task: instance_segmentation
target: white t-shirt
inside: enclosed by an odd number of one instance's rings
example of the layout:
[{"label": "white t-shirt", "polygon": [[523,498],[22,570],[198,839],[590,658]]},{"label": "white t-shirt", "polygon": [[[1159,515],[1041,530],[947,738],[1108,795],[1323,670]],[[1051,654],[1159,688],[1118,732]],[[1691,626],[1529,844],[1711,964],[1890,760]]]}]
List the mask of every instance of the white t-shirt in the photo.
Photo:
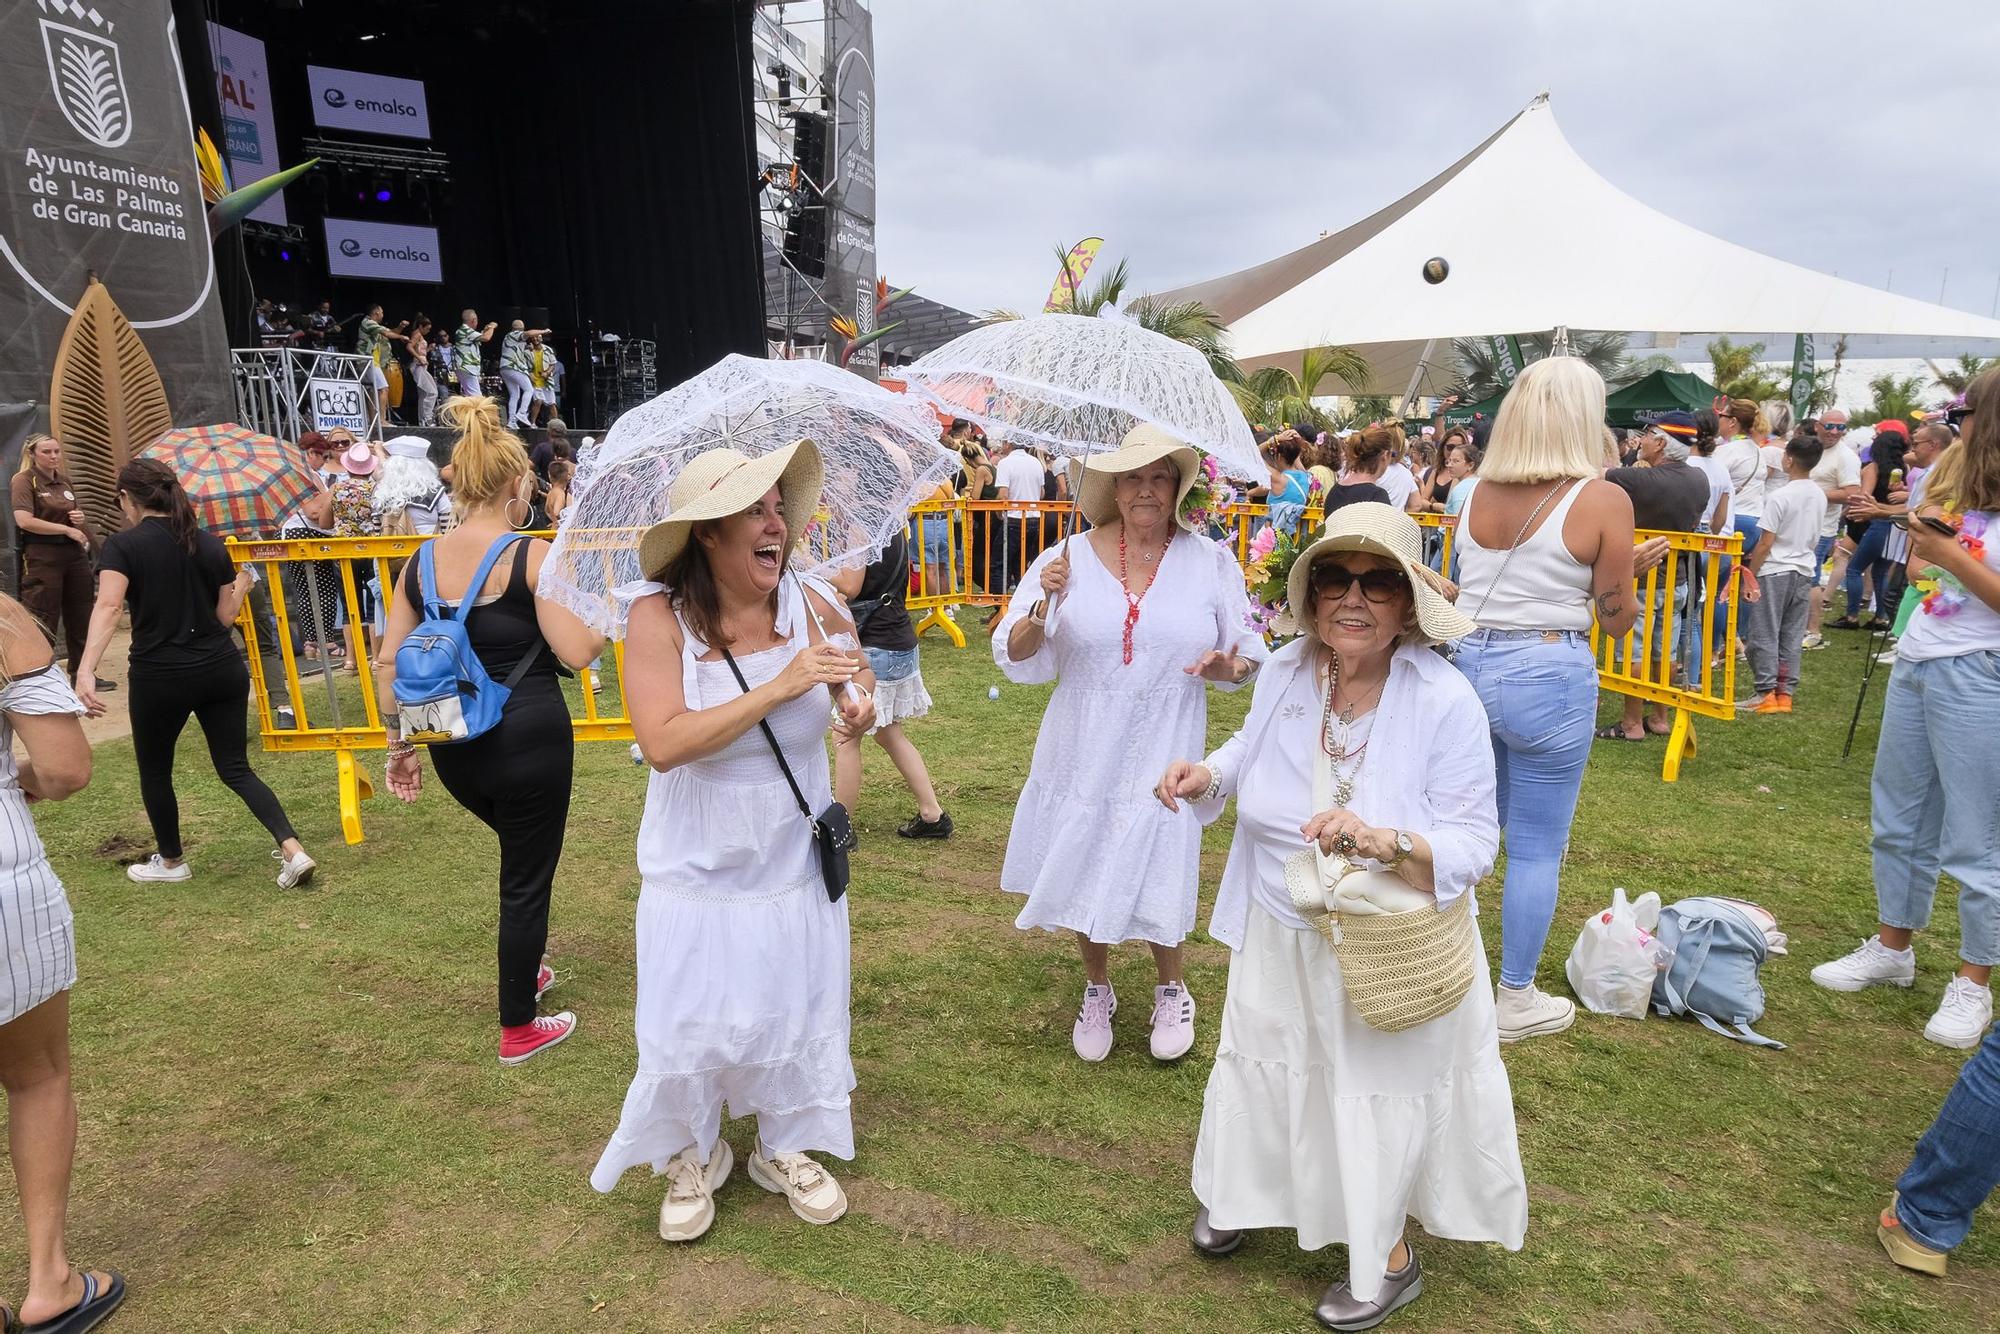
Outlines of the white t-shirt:
[{"label": "white t-shirt", "polygon": [[[1858,453],[1842,440],[1825,451],[1820,462],[1811,472],[1810,479],[1825,492],[1859,485],[1861,478],[1861,466]],[[1844,510],[1844,502],[1832,502],[1823,495],[1824,514],[1820,533],[1820,537],[1834,537],[1838,534]]]},{"label": "white t-shirt", "polygon": [[1691,454],[1687,462],[1705,474],[1709,484],[1709,492],[1699,524],[1701,531],[1708,531],[1718,504],[1722,504],[1723,510],[1720,528],[1715,531],[1726,533],[1731,530],[1733,519],[1733,485],[1730,471],[1716,457]]},{"label": "white t-shirt", "polygon": [[1793,573],[1810,576],[1817,566],[1816,553],[1825,501],[1824,492],[1811,480],[1790,480],[1766,494],[1758,527],[1773,534],[1773,545],[1761,568],[1763,574]]},{"label": "white t-shirt", "polygon": [[[1015,450],[1000,460],[995,469],[995,484],[1009,493],[1007,499],[1016,501],[1029,500],[1039,501],[1043,498],[1046,470],[1039,459],[1028,450]],[[1025,518],[1031,511],[1023,509],[1008,509],[1007,516],[1011,518]]]},{"label": "white t-shirt", "polygon": [[1398,510],[1404,509],[1410,497],[1417,489],[1417,481],[1413,473],[1406,465],[1399,462],[1391,464],[1376,482],[1388,495],[1390,504]]},{"label": "white t-shirt", "polygon": [[1766,466],[1764,477],[1767,493],[1784,484],[1785,479],[1784,464],[1785,445],[1781,442],[1766,444],[1760,447],[1760,454]]},{"label": "white t-shirt", "polygon": [[[1898,656],[1904,660],[1919,661],[1981,653],[2000,654],[2000,612],[1954,582],[1941,584],[1935,596],[1927,597],[1910,619],[1898,644]],[[1983,540],[1985,568],[2000,573],[2000,513],[1973,511],[1963,514],[1961,536]],[[1910,572],[1911,581],[1930,577],[1913,562]],[[1919,596],[1919,590],[1912,588],[1905,596]]]},{"label": "white t-shirt", "polygon": [[1735,515],[1756,518],[1761,516],[1766,492],[1766,460],[1760,448],[1746,436],[1740,435],[1718,446],[1713,458],[1727,470],[1733,487],[1732,507]]}]

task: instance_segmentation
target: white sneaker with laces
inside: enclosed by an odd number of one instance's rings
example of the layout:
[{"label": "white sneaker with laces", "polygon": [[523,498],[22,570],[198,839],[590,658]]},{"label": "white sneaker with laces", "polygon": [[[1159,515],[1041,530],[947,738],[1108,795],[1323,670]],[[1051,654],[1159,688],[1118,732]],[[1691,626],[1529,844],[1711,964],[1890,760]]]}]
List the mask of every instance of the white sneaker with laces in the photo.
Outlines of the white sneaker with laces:
[{"label": "white sneaker with laces", "polygon": [[1499,1042],[1510,1043],[1536,1036],[1551,1035],[1567,1030],[1575,1021],[1575,1004],[1567,999],[1548,995],[1531,984],[1524,988],[1498,987],[1496,993],[1496,1016]]},{"label": "white sneaker with laces", "polygon": [[1953,977],[1937,1010],[1924,1029],[1924,1038],[1944,1047],[1963,1050],[1979,1046],[1994,1018],[1992,994],[1989,987],[1980,985],[1961,975]]},{"label": "white sneaker with laces", "polygon": [[1821,649],[1825,647],[1825,641],[1823,635],[1817,632],[1806,634],[1802,640],[1801,647],[1810,650]]},{"label": "white sneaker with laces", "polygon": [[767,1156],[759,1139],[748,1162],[749,1175],[756,1183],[768,1191],[786,1196],[795,1215],[806,1222],[818,1225],[829,1224],[844,1216],[848,1202],[838,1182],[825,1168],[803,1153],[784,1153]]},{"label": "white sneaker with laces", "polygon": [[282,865],[277,877],[277,883],[280,888],[289,889],[303,886],[310,881],[316,868],[316,862],[303,851],[288,859],[281,849],[274,849],[272,855],[274,859],[281,861]]},{"label": "white sneaker with laces", "polygon": [[180,882],[192,879],[192,868],[184,861],[170,866],[161,854],[154,853],[144,862],[134,863],[127,866],[126,873],[130,880],[140,883],[167,882]]},{"label": "white sneaker with laces", "polygon": [[1155,1003],[1151,1018],[1151,1052],[1155,1059],[1162,1061],[1174,1061],[1184,1057],[1193,1045],[1195,1005],[1183,982],[1155,986]]},{"label": "white sneaker with laces", "polygon": [[707,1164],[700,1163],[692,1146],[673,1157],[666,1168],[667,1191],[660,1210],[659,1233],[663,1240],[674,1242],[694,1241],[710,1230],[715,1216],[714,1195],[733,1170],[733,1152],[726,1140],[718,1140]]},{"label": "white sneaker with laces", "polygon": [[1110,983],[1087,985],[1077,1019],[1073,1027],[1073,1046],[1079,1058],[1092,1063],[1100,1062],[1107,1056],[1113,1041],[1111,1021],[1117,1007],[1115,993]]},{"label": "white sneaker with laces", "polygon": [[1906,988],[1913,984],[1915,973],[1914,951],[1910,948],[1892,950],[1882,944],[1879,935],[1874,935],[1852,953],[1812,968],[1810,975],[1812,982],[1823,988],[1841,992],[1856,992],[1875,985],[1889,985]]}]

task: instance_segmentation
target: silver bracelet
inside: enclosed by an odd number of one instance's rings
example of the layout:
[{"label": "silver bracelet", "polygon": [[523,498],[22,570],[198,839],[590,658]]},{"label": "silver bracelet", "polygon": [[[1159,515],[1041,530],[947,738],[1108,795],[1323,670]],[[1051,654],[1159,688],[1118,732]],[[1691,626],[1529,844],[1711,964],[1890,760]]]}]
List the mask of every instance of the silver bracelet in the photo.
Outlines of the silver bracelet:
[{"label": "silver bracelet", "polygon": [[1208,785],[1196,799],[1197,802],[1209,802],[1217,799],[1221,794],[1223,775],[1221,769],[1211,761],[1205,761],[1202,767],[1207,768],[1211,774],[1211,779]]}]

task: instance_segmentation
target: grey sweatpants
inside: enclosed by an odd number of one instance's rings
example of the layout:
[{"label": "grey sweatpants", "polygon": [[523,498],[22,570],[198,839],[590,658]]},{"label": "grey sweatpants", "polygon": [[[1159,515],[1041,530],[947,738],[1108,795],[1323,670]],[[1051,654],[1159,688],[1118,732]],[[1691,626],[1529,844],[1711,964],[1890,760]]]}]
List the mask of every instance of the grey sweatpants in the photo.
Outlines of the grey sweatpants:
[{"label": "grey sweatpants", "polygon": [[1811,574],[1776,572],[1762,576],[1760,601],[1754,605],[1748,620],[1747,649],[1757,692],[1764,695],[1780,689],[1795,698],[1798,692],[1801,645],[1805,632],[1813,582]]}]

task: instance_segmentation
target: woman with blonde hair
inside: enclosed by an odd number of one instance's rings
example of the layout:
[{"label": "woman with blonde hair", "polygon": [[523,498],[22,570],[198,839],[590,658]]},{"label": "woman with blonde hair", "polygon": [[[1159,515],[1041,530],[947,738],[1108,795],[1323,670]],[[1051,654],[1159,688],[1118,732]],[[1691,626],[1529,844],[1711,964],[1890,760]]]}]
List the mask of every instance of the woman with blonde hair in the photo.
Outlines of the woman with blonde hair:
[{"label": "woman with blonde hair", "polygon": [[1575,1021],[1574,1003],[1539,991],[1534,979],[1556,908],[1559,877],[1591,744],[1598,676],[1590,645],[1592,618],[1613,638],[1623,637],[1635,620],[1634,577],[1664,557],[1664,538],[1635,553],[1633,506],[1628,493],[1604,479],[1604,381],[1584,360],[1568,356],[1545,359],[1526,368],[1502,404],[1479,469],[1479,486],[1463,501],[1454,546],[1460,585],[1459,605],[1478,627],[1457,645],[1456,662],[1475,688],[1488,713],[1507,863],[1502,901],[1502,967],[1497,1002],[1501,1041],[1562,1032]]},{"label": "woman with blonde hair", "polygon": [[[96,538],[63,468],[63,447],[53,436],[36,433],[24,443],[20,468],[11,485],[13,514],[21,550],[21,601],[51,635],[61,629],[73,681],[82,661],[94,591],[91,550]],[[93,683],[99,692],[115,688],[110,681]]]},{"label": "woman with blonde hair", "polygon": [[421,759],[405,732],[394,689],[397,652],[422,620],[456,614],[486,675],[510,689],[498,723],[474,737],[429,746],[438,777],[450,796],[496,833],[499,842],[498,1002],[500,1063],[516,1065],[571,1035],[578,1021],[572,1012],[538,1017],[537,1001],[556,981],[544,959],[552,883],[564,842],[573,767],[573,730],[558,678],[562,667],[579,668],[597,657],[604,640],[568,611],[536,593],[549,543],[525,536],[536,478],[525,447],[501,425],[499,408],[490,398],[458,396],[442,409],[460,433],[452,458],[457,526],[428,543],[399,573],[375,665],[377,695],[389,739],[386,780],[392,796],[412,803],[421,791]]}]

